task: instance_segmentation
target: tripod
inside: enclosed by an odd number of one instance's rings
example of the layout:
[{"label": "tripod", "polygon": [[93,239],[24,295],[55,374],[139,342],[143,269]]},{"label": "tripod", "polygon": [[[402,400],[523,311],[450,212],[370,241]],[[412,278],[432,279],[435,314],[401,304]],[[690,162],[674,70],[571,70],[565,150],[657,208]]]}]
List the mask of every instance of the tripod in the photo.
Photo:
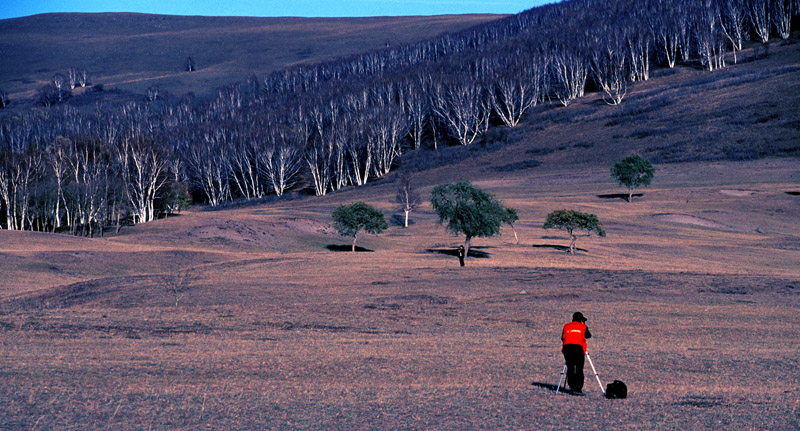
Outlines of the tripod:
[{"label": "tripod", "polygon": [[[588,353],[585,353],[585,355],[588,360],[603,395],[605,396],[605,390],[604,390],[598,374]],[[558,394],[562,385],[562,383],[565,378],[567,371],[567,364],[565,363],[562,370],[558,385],[556,390],[556,394]]]}]

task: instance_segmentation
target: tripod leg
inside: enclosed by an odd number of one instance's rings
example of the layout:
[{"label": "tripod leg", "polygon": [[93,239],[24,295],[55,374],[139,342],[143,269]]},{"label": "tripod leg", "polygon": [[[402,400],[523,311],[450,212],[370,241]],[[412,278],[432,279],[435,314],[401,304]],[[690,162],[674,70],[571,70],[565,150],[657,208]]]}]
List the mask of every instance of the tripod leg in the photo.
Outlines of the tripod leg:
[{"label": "tripod leg", "polygon": [[566,374],[567,369],[567,365],[565,364],[562,370],[559,382],[556,390],[556,394],[558,394],[563,381]]},{"label": "tripod leg", "polygon": [[595,376],[602,393],[605,397],[605,390],[604,390],[601,382],[591,359],[587,352],[586,356],[589,361],[590,364]]}]

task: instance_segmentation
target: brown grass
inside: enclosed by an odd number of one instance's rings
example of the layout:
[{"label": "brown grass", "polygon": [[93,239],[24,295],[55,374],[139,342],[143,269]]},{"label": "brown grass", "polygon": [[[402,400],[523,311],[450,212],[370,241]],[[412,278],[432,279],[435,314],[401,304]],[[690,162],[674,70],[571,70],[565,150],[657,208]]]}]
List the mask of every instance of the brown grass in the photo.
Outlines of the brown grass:
[{"label": "brown grass", "polygon": [[[374,253],[335,253],[323,247],[348,241],[330,232],[326,214],[351,195],[221,212],[195,212],[123,231],[124,235],[92,240],[50,235],[53,250],[44,252],[43,235],[2,231],[3,257],[10,262],[12,286],[21,285],[20,269],[49,264],[86,282],[53,288],[52,268],[30,271],[25,286],[3,291],[2,337],[3,427],[11,429],[61,429],[220,429],[243,428],[292,429],[435,429],[564,428],[698,429],[719,426],[738,429],[784,429],[797,427],[796,351],[800,282],[800,239],[791,229],[798,202],[768,177],[749,175],[768,165],[775,180],[793,172],[794,160],[773,160],[735,164],[739,176],[725,186],[762,191],[749,197],[728,196],[714,189],[677,187],[656,184],[634,203],[594,199],[592,176],[568,188],[534,172],[523,175],[527,181],[541,180],[542,188],[495,187],[493,181],[477,182],[520,210],[520,246],[514,245],[509,231],[499,238],[475,240],[491,258],[468,260],[466,268],[458,268],[455,258],[423,251],[457,244],[431,217],[418,216],[410,229],[392,227],[383,235],[362,240]],[[595,381],[586,379],[586,398],[553,394],[562,360],[558,351],[559,328],[576,309],[584,312],[595,335],[589,350],[604,382],[623,379],[630,387],[629,400],[604,401]],[[560,251],[530,245],[567,243],[561,234],[539,229],[548,208],[573,204],[600,214],[610,235],[578,242],[587,252],[571,257]],[[761,224],[763,233],[708,228],[651,217],[676,204],[684,214],[724,211]],[[177,268],[193,268],[198,278],[177,309],[160,283]],[[387,210],[392,185],[372,188],[372,203]],[[677,176],[698,171],[694,164],[669,167]],[[249,227],[252,235],[246,235],[224,226]],[[770,218],[748,208],[770,209]],[[695,198],[676,203],[687,192]]]},{"label": "brown grass", "polygon": [[[386,42],[395,45],[416,42],[497,19],[501,15],[459,15],[416,17],[332,18],[268,18],[171,16],[115,13],[111,14],[47,14],[15,19],[0,20],[0,50],[8,60],[0,70],[0,87],[9,93],[12,103],[30,97],[56,73],[66,73],[69,68],[85,68],[91,75],[93,84],[103,84],[106,90],[117,89],[143,94],[148,87],[156,85],[178,97],[190,92],[200,95],[214,94],[218,88],[238,81],[243,82],[251,75],[262,77],[273,71],[296,64],[317,62],[383,48]],[[188,55],[195,59],[198,70],[189,74],[182,69]]]},{"label": "brown grass", "polygon": [[[680,134],[702,136],[707,127],[685,119],[711,115],[700,94],[691,93],[673,108],[677,119],[665,114],[605,126],[614,113],[591,97],[559,112],[585,119],[574,122],[543,122],[541,129],[524,131],[516,144],[485,156],[411,176],[424,197],[435,184],[467,177],[519,211],[519,246],[505,227],[502,236],[472,242],[490,257],[470,260],[461,269],[454,257],[425,250],[455,247],[460,239],[447,234],[427,205],[411,215],[415,224],[358,240],[373,253],[329,252],[326,246],[350,243],[332,230],[329,215],[340,203],[364,200],[391,215],[397,184],[390,182],[314,198],[214,212],[196,209],[99,239],[0,231],[0,429],[82,429],[201,429],[798,429],[798,346],[800,342],[800,236],[797,232],[798,197],[785,192],[800,190],[797,158],[658,164],[654,183],[630,203],[598,197],[620,191],[609,175],[610,162],[650,144],[637,137],[611,137],[668,123]],[[587,374],[584,398],[553,393],[563,363],[558,338],[561,326],[578,309],[587,316],[593,335],[589,350],[604,383],[619,378],[629,385],[629,399],[607,401]],[[776,99],[797,107],[796,72],[714,94],[716,109],[750,109]],[[596,213],[609,236],[578,239],[582,252],[572,257],[550,245],[568,245],[564,233],[540,229],[548,212],[563,207]],[[631,95],[670,91],[708,76],[685,69],[634,87]],[[166,278],[188,268],[197,276],[178,308],[163,287]],[[782,67],[797,57],[796,45],[771,59],[730,68],[726,73]],[[546,146],[554,152],[535,156],[542,164],[506,173],[491,169]],[[747,138],[764,130],[744,125],[721,131],[720,139]],[[793,140],[797,133],[777,127],[771,135]]]}]

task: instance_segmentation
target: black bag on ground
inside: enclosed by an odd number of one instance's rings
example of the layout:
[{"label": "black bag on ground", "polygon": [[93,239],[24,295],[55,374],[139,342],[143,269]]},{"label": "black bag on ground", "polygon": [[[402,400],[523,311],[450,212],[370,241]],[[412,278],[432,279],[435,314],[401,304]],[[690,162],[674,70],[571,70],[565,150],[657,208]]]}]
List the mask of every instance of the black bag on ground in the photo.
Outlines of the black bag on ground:
[{"label": "black bag on ground", "polygon": [[615,379],[612,383],[607,384],[605,396],[609,399],[616,399],[614,398],[622,399],[627,398],[627,387],[624,382]]}]

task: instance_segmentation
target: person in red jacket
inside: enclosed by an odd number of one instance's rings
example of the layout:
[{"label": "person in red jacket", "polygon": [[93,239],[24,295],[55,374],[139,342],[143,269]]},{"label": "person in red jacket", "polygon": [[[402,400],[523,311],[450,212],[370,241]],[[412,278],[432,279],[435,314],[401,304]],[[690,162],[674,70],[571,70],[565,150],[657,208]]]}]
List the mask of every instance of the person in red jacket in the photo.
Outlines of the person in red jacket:
[{"label": "person in red jacket", "polygon": [[561,338],[563,344],[562,349],[567,368],[567,383],[570,389],[575,393],[582,393],[584,378],[583,367],[584,369],[584,357],[587,347],[586,339],[591,338],[591,334],[584,322],[588,320],[579,312],[575,312],[570,323],[564,325]]}]

